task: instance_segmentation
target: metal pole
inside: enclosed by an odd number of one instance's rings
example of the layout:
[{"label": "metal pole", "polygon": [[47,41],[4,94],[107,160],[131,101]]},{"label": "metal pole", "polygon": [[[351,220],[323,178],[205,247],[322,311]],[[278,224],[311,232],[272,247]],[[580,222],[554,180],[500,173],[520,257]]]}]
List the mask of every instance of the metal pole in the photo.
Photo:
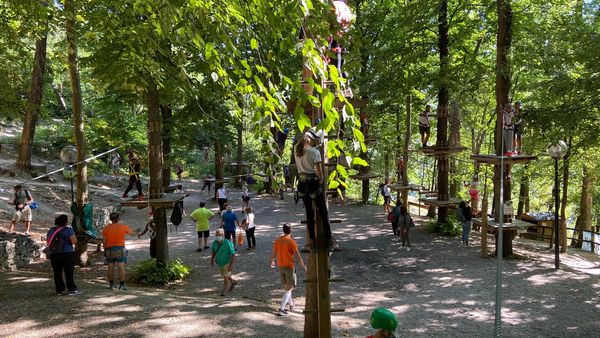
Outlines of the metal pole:
[{"label": "metal pole", "polygon": [[554,158],[555,164],[554,168],[555,170],[555,197],[554,195],[555,202],[555,206],[554,215],[555,213],[554,222],[554,234],[555,256],[555,269],[559,269],[559,261],[560,263],[559,254],[559,218],[558,214],[559,210],[559,188],[558,165],[558,158]]}]

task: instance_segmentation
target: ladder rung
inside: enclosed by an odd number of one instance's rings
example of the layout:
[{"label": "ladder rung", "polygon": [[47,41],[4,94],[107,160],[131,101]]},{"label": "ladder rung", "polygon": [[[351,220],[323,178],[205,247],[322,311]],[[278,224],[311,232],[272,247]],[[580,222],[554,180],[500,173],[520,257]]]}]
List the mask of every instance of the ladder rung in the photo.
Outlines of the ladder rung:
[{"label": "ladder rung", "polygon": [[341,308],[334,308],[330,309],[331,314],[332,313],[335,312],[345,312],[345,309]]}]

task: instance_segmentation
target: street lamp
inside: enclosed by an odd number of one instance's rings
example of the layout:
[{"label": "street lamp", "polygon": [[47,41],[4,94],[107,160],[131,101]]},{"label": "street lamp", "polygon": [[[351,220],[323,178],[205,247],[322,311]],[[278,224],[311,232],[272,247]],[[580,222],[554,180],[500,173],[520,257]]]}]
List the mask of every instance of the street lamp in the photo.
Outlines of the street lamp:
[{"label": "street lamp", "polygon": [[64,163],[69,165],[69,175],[64,174],[70,179],[71,191],[71,200],[74,204],[74,199],[73,176],[74,178],[73,169],[73,165],[76,161],[77,155],[77,147],[70,145],[63,148],[60,153],[60,158]]},{"label": "street lamp", "polygon": [[559,218],[558,214],[559,206],[559,188],[558,165],[558,161],[563,158],[566,154],[568,150],[568,146],[562,140],[558,142],[558,144],[553,146],[549,146],[547,150],[547,154],[554,159],[555,183],[554,194],[555,206],[554,215],[555,213],[554,226],[554,234],[555,256],[555,269],[559,269]]}]

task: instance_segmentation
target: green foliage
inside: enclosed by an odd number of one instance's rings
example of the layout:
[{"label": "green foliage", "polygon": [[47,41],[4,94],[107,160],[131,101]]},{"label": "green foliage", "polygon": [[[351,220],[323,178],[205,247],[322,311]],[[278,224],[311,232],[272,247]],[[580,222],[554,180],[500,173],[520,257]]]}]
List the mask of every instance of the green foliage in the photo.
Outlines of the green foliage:
[{"label": "green foliage", "polygon": [[133,269],[134,272],[133,279],[138,282],[150,286],[158,286],[167,284],[171,282],[182,280],[191,273],[191,267],[185,265],[178,259],[169,261],[166,267],[157,267],[156,263],[156,259],[152,258],[138,263]]},{"label": "green foliage", "polygon": [[455,236],[461,234],[463,228],[454,215],[449,215],[445,223],[439,223],[434,219],[430,220],[425,224],[425,228],[427,232],[434,233],[438,233],[444,236]]}]

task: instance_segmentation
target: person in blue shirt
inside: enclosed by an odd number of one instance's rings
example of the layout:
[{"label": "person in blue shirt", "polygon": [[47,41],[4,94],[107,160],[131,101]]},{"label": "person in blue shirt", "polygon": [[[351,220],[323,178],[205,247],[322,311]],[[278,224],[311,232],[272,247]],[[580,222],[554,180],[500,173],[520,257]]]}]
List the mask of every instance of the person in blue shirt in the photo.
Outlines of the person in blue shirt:
[{"label": "person in blue shirt", "polygon": [[235,249],[236,229],[236,225],[240,228],[240,223],[236,215],[232,210],[232,206],[226,204],[226,210],[222,216],[222,226],[224,231],[225,239],[229,240],[234,243],[234,247]]},{"label": "person in blue shirt", "polygon": [[[78,242],[73,229],[68,223],[68,216],[65,214],[60,214],[55,219],[55,226],[49,229],[47,236],[47,244],[50,248],[50,260],[54,275],[55,289],[57,295],[63,295],[66,291],[70,295],[75,295],[80,293],[74,281],[74,264],[75,260],[74,245]],[[63,270],[64,272],[65,281],[63,281]],[[55,247],[57,243],[59,246]],[[52,244],[54,241],[55,245]]]}]

